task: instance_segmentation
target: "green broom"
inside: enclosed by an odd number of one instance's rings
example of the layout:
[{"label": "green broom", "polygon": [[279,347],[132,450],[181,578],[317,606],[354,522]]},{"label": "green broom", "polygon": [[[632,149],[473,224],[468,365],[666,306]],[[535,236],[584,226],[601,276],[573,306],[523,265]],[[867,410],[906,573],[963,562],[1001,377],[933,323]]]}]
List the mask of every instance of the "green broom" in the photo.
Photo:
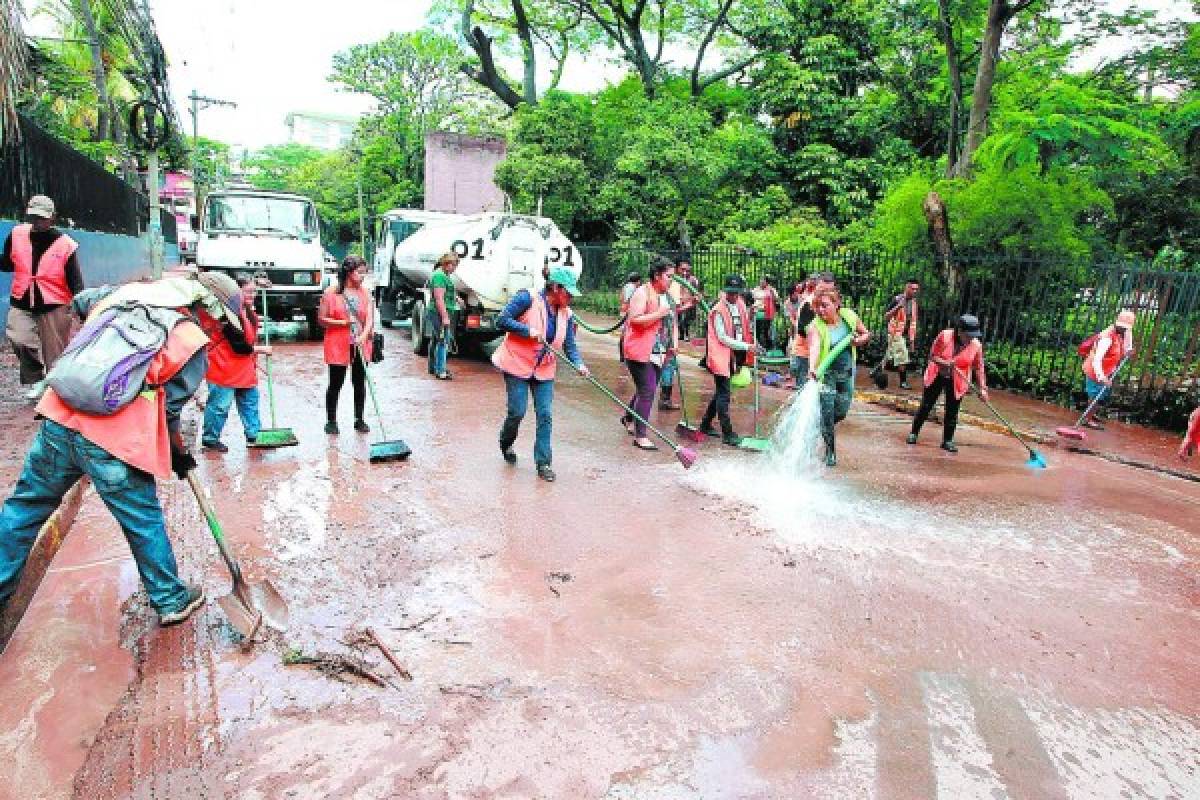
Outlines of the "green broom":
[{"label": "green broom", "polygon": [[[268,449],[291,446],[300,444],[292,429],[276,427],[276,409],[273,392],[272,357],[267,354],[266,359],[267,391],[271,416],[271,428],[260,429],[258,436],[253,443],[249,443],[248,447]],[[262,289],[263,322],[262,327],[264,338],[264,344],[269,347],[269,321],[266,290]]]},{"label": "green broom", "polygon": [[770,439],[761,437],[759,423],[761,378],[758,371],[757,336],[755,335],[754,340],[755,358],[752,370],[754,383],[754,399],[753,412],[754,436],[742,437],[738,445],[739,448],[755,452],[765,452],[769,450],[771,443]]}]

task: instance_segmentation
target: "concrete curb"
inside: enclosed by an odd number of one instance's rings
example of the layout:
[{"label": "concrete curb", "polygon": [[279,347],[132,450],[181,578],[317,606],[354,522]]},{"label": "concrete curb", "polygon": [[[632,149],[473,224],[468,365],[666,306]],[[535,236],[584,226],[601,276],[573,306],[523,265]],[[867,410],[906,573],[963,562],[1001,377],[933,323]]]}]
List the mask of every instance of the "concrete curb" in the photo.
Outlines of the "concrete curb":
[{"label": "concrete curb", "polygon": [[[869,403],[889,408],[910,415],[915,415],[920,403],[919,398],[869,391],[855,390],[855,397]],[[959,417],[960,422],[998,434],[1010,435],[1008,429],[997,421],[969,413],[960,412]],[[1022,429],[1014,425],[1014,429],[1024,438],[1032,442],[1043,445],[1056,445],[1054,437],[1042,432]]]}]

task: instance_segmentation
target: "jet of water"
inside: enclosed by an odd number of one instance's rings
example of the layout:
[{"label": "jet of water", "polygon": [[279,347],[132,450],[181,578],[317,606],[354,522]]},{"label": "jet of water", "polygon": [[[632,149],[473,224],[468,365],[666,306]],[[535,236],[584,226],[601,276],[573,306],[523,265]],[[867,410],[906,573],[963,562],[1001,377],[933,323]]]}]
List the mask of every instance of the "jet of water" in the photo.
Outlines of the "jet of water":
[{"label": "jet of water", "polygon": [[799,474],[817,463],[817,446],[821,441],[820,382],[809,380],[801,391],[795,394],[779,414],[779,422],[774,431],[770,453],[771,466],[778,472],[786,474]]}]

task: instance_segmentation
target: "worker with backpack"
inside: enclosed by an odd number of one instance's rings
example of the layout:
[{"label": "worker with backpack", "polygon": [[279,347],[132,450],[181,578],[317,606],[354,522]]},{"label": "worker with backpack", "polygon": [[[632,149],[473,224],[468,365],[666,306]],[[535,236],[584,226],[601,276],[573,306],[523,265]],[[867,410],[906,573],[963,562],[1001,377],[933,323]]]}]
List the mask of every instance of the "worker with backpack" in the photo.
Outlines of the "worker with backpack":
[{"label": "worker with backpack", "polygon": [[240,323],[241,291],[229,276],[205,272],[194,278],[181,276],[82,292],[73,305],[84,323],[47,377],[47,389],[35,410],[43,418],[15,488],[0,510],[0,611],[13,593],[37,534],[70,488],[86,474],[124,532],[151,603],[163,626],[182,622],[204,603],[203,589],[181,582],[154,480],[169,478],[173,472],[182,479],[197,465],[180,434],[180,414],[206,376],[208,339],[199,325],[203,321],[223,318],[237,329]]},{"label": "worker with backpack", "polygon": [[1098,407],[1105,403],[1111,394],[1113,377],[1119,368],[1133,353],[1133,328],[1137,318],[1133,311],[1122,310],[1113,325],[1085,339],[1077,351],[1083,359],[1082,367],[1085,377],[1085,388],[1089,403],[1089,410],[1081,424],[1095,430],[1104,430],[1104,426],[1095,419]]}]

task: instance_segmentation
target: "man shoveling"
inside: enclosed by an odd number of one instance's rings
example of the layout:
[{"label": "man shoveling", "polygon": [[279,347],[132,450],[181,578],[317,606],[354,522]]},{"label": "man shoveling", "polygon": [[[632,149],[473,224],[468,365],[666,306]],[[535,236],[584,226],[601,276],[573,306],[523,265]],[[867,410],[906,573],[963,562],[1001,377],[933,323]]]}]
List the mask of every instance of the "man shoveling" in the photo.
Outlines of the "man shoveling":
[{"label": "man shoveling", "polygon": [[[206,377],[208,340],[198,322],[222,318],[240,330],[241,293],[233,279],[218,273],[202,273],[197,279],[178,277],[83,292],[76,301],[76,309],[88,319],[47,378],[47,389],[36,409],[43,419],[12,495],[0,510],[0,613],[12,594],[38,532],[71,487],[86,474],[124,532],[153,608],[158,612],[162,626],[182,622],[204,603],[204,590],[181,582],[154,480],[169,478],[173,472],[183,480],[196,465],[180,433],[180,412]],[[141,358],[142,367],[127,367]]]}]

